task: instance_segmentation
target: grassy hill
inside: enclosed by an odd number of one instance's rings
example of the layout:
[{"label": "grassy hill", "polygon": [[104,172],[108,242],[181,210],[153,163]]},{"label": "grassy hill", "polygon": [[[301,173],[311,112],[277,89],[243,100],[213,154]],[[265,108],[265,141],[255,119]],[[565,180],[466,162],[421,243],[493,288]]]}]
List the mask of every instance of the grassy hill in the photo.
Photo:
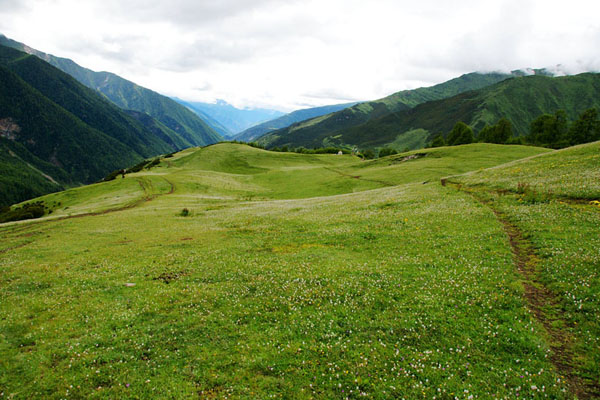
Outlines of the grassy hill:
[{"label": "grassy hill", "polygon": [[[516,136],[528,135],[530,122],[543,113],[552,113],[559,109],[565,109],[569,118],[576,119],[579,114],[588,108],[600,106],[600,74],[587,73],[579,75],[563,77],[531,76],[516,77],[476,90],[465,92],[449,98],[426,102],[409,109],[388,114],[351,128],[337,127],[334,123],[329,131],[322,131],[316,134],[308,129],[301,129],[296,132],[290,132],[269,143],[269,147],[284,144],[294,147],[302,146],[310,148],[325,145],[354,145],[363,148],[369,148],[389,145],[398,149],[423,147],[437,132],[447,134],[458,120],[471,125],[477,132],[487,124],[495,124],[502,116],[511,121]],[[265,138],[260,140],[267,144],[269,139]]]},{"label": "grassy hill", "polygon": [[277,118],[252,127],[245,130],[234,136],[233,139],[240,141],[251,142],[263,135],[269,132],[288,127],[294,123],[318,117],[338,111],[355,105],[357,103],[348,103],[342,104],[309,108],[307,109],[297,110]]},{"label": "grassy hill", "polygon": [[466,91],[478,89],[508,79],[511,75],[498,73],[470,73],[443,83],[429,87],[401,91],[379,100],[361,103],[351,107],[326,115],[293,124],[287,128],[268,133],[259,139],[262,144],[272,147],[286,145],[313,147],[329,146],[329,141],[322,139],[334,137],[333,132],[341,131],[355,127],[377,118],[396,112],[409,109],[423,103],[450,97]]},{"label": "grassy hill", "polygon": [[173,100],[109,72],[96,72],[80,66],[71,60],[53,56],[31,48],[23,44],[0,35],[0,45],[7,46],[36,56],[73,77],[84,85],[98,92],[122,109],[146,113],[159,121],[180,136],[192,146],[204,145],[218,142],[222,137],[211,128],[194,113]]},{"label": "grassy hill", "polygon": [[[107,182],[47,195],[40,199],[54,212],[41,220],[0,225],[3,271],[0,277],[0,352],[0,387],[13,397],[150,397],[261,398],[275,395],[287,398],[423,398],[593,398],[598,380],[598,234],[600,209],[591,199],[600,199],[599,180],[590,179],[585,201],[556,179],[543,198],[519,192],[519,188],[562,174],[596,175],[600,142],[561,151],[529,147],[480,144],[417,151],[365,162],[351,156],[274,153],[241,145],[225,144],[186,150],[164,159],[155,167]],[[549,300],[542,310],[532,293]],[[438,179],[450,175],[443,187]]]}]

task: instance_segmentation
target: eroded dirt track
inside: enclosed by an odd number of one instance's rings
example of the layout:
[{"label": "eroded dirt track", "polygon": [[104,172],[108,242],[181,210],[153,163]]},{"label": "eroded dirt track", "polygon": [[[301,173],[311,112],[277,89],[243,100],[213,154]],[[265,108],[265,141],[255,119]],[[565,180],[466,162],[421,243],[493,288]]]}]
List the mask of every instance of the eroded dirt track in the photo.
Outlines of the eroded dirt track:
[{"label": "eroded dirt track", "polygon": [[448,185],[469,194],[472,198],[490,208],[503,227],[512,250],[514,263],[521,277],[527,306],[539,324],[543,328],[547,342],[551,350],[550,358],[558,374],[565,379],[572,394],[578,399],[591,399],[600,398],[600,387],[592,382],[586,382],[574,373],[573,368],[576,357],[573,351],[573,340],[569,332],[566,328],[567,322],[561,318],[563,311],[561,307],[559,297],[548,289],[541,280],[538,268],[539,260],[535,252],[533,244],[527,240],[522,230],[515,224],[488,198],[476,192],[448,182],[443,182],[444,186]]}]

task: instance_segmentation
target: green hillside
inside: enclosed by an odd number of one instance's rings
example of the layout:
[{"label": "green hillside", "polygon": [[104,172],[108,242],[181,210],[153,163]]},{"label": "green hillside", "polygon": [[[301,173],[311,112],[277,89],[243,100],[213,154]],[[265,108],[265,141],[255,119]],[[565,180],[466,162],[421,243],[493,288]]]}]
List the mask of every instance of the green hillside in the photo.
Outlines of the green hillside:
[{"label": "green hillside", "polygon": [[[598,227],[600,218],[598,178],[586,180],[586,201],[566,185],[573,176],[597,176],[599,142],[560,151],[532,147],[480,144],[422,150],[365,162],[351,156],[274,153],[242,145],[226,144],[186,150],[161,160],[155,167],[114,180],[37,198],[54,212],[40,220],[0,225],[0,250],[3,256],[0,311],[0,388],[12,397],[209,398],[335,398],[593,398],[598,395],[599,369]],[[553,179],[550,193],[536,182]],[[528,186],[544,193],[530,194]]]},{"label": "green hillside", "polygon": [[2,162],[5,166],[0,195],[0,205],[7,205],[69,186],[97,181],[113,170],[133,165],[142,159],[191,146],[183,137],[146,114],[132,111],[125,112],[96,93],[82,85],[73,78],[38,58],[4,46],[0,46],[0,71],[1,77],[0,106],[0,136],[4,138]]},{"label": "green hillside", "polygon": [[64,190],[64,185],[58,182],[68,182],[69,178],[61,169],[49,163],[43,161],[34,156],[21,145],[1,136],[0,141],[0,166],[2,173],[0,176],[0,187],[2,191],[0,198],[0,206],[5,206],[43,195],[49,193]]},{"label": "green hillside", "polygon": [[275,119],[268,121],[245,130],[234,136],[233,139],[240,141],[251,142],[263,135],[269,132],[288,127],[294,123],[318,117],[338,111],[355,105],[357,103],[348,103],[342,104],[309,108],[307,109],[297,110]]},{"label": "green hillside", "polygon": [[347,130],[391,113],[409,109],[423,103],[450,97],[466,91],[478,89],[508,79],[511,75],[498,73],[471,73],[431,87],[401,91],[382,99],[358,104],[352,107],[327,115],[300,122],[287,128],[268,133],[260,138],[259,142],[270,147],[282,146],[287,144],[296,146],[319,147],[328,145],[328,141],[323,139],[334,136],[333,132]]},{"label": "green hillside", "polygon": [[[170,146],[155,135],[150,135],[141,125],[124,113],[117,107],[102,98],[95,92],[78,83],[75,79],[36,57],[32,56],[23,57],[24,53],[0,45],[0,57],[4,60],[3,64],[47,98],[67,111],[78,117],[86,124],[118,140],[143,157],[169,152],[183,147]],[[13,60],[7,61],[9,56],[8,52]]]},{"label": "green hillside", "polygon": [[586,73],[581,75],[560,77],[536,76],[526,76],[509,79],[484,88],[463,93],[446,99],[426,102],[411,109],[388,114],[355,127],[338,129],[334,126],[331,131],[313,135],[306,130],[280,138],[268,145],[286,144],[290,146],[319,147],[323,145],[352,145],[367,148],[389,145],[398,149],[423,147],[435,133],[441,132],[447,134],[459,120],[471,125],[477,132],[487,124],[493,125],[501,118],[506,118],[510,121],[517,136],[523,136],[529,133],[529,125],[537,117],[545,113],[551,113],[564,108],[569,119],[576,119],[579,114],[588,108],[600,106],[600,74]]},{"label": "green hillside", "polygon": [[114,74],[107,72],[96,72],[82,67],[71,60],[50,55],[31,48],[21,43],[11,40],[0,34],[0,45],[11,47],[34,55],[38,57],[73,77],[84,85],[98,92],[122,109],[139,111],[150,115],[179,135],[193,146],[210,144],[218,141],[223,138],[191,111],[169,98],[137,85]]},{"label": "green hillside", "polygon": [[[5,137],[18,143],[29,151],[33,156],[59,167],[67,174],[72,182],[89,182],[100,178],[109,171],[120,166],[128,165],[143,158],[134,151],[116,139],[86,124],[78,118],[44,96],[12,72],[0,66],[0,119],[14,121],[14,128]],[[2,195],[11,192],[11,185],[2,189]]]}]

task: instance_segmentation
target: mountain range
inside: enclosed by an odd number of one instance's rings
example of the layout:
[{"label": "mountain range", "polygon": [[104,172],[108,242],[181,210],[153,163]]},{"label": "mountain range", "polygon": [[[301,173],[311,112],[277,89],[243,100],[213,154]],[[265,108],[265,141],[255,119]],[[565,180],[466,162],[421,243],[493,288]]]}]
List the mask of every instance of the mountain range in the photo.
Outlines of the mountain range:
[{"label": "mountain range", "polygon": [[233,139],[241,141],[250,142],[270,132],[287,127],[297,122],[303,121],[339,111],[357,104],[358,103],[348,103],[342,104],[310,108],[293,111],[280,117],[249,128],[234,136]]},{"label": "mountain range", "polygon": [[256,125],[282,116],[284,113],[278,110],[261,108],[249,108],[239,109],[225,101],[220,99],[213,103],[187,101],[175,98],[179,103],[187,107],[205,120],[216,121],[215,129],[225,137],[231,138],[244,130]]},{"label": "mountain range", "polygon": [[266,134],[259,138],[258,142],[270,148],[282,146],[297,147],[308,147],[337,146],[367,148],[387,146],[400,150],[424,147],[436,133],[447,134],[458,120],[471,125],[477,132],[487,124],[494,124],[501,118],[507,118],[511,123],[516,136],[525,136],[529,131],[529,124],[541,114],[554,112],[559,109],[564,109],[571,120],[586,109],[600,106],[600,74],[588,73],[573,76],[553,77],[545,70],[539,70],[533,75],[516,71],[510,74],[491,74],[471,73],[433,87],[400,92],[381,100],[359,104],[335,113],[301,122]]},{"label": "mountain range", "polygon": [[0,181],[0,205],[10,204],[53,191],[99,180],[111,171],[128,167],[144,159],[193,146],[203,146],[222,140],[223,136],[243,141],[257,141],[266,147],[357,147],[361,149],[391,147],[399,150],[423,148],[438,133],[447,134],[458,120],[467,123],[477,132],[503,118],[509,119],[516,136],[527,135],[530,123],[539,115],[563,109],[572,121],[586,109],[600,106],[600,74],[588,73],[572,76],[554,77],[550,70],[526,70],[509,73],[470,73],[434,86],[398,92],[379,100],[304,109],[287,114],[267,109],[238,109],[222,100],[212,103],[176,101],[107,72],[95,72],[82,67],[70,60],[49,55],[0,35],[0,51],[0,166],[4,169]]},{"label": "mountain range", "polygon": [[[333,113],[293,124],[286,128],[270,132],[260,138],[259,142],[270,147],[285,145],[319,147],[340,141],[332,140],[333,136],[337,136],[341,131],[359,126],[371,120],[385,116],[389,114],[410,109],[425,102],[447,98],[466,91],[477,89],[493,84],[508,78],[513,75],[501,73],[470,73],[437,85],[430,87],[401,91],[381,99],[360,103]],[[349,143],[354,145],[359,143]]]},{"label": "mountain range", "polygon": [[2,152],[3,177],[0,181],[0,205],[9,204],[52,191],[75,185],[97,181],[113,170],[127,167],[146,158],[200,144],[201,137],[185,132],[181,135],[147,114],[136,111],[125,111],[65,73],[39,58],[5,46],[0,46],[0,145]]},{"label": "mountain range", "polygon": [[197,115],[185,107],[179,104],[172,99],[136,84],[110,72],[96,72],[80,66],[72,60],[54,56],[32,48],[24,44],[8,38],[0,33],[0,45],[7,46],[26,53],[34,55],[73,77],[82,84],[95,91],[122,109],[137,111],[150,115],[179,136],[190,146],[204,145],[217,142],[223,138]]}]

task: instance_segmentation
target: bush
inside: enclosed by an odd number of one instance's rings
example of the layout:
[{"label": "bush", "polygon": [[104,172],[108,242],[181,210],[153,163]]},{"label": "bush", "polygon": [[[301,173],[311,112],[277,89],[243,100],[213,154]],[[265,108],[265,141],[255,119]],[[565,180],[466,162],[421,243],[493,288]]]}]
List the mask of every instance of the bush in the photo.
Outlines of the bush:
[{"label": "bush", "polygon": [[149,169],[159,164],[161,159],[157,158],[148,163],[147,166],[144,168]]},{"label": "bush", "polygon": [[398,153],[395,149],[386,147],[379,149],[379,157],[384,157],[392,155],[398,154]]},{"label": "bush", "polygon": [[190,215],[190,212],[188,208],[183,208],[180,213],[179,215],[183,217],[186,217]]},{"label": "bush", "polygon": [[106,176],[103,180],[104,181],[110,181],[115,179],[118,175],[123,174],[126,172],[123,170],[115,170]]},{"label": "bush", "polygon": [[149,162],[148,160],[143,160],[143,161],[130,168],[129,167],[126,171],[126,173],[132,173],[141,171]]},{"label": "bush", "polygon": [[374,154],[373,150],[369,149],[366,149],[362,154],[365,159],[373,159],[375,158],[375,154]]},{"label": "bush", "polygon": [[13,209],[8,208],[8,211],[5,207],[0,214],[0,223],[7,222],[23,220],[39,218],[46,214],[46,208],[43,202],[38,201],[34,203],[29,203],[17,208]]}]

